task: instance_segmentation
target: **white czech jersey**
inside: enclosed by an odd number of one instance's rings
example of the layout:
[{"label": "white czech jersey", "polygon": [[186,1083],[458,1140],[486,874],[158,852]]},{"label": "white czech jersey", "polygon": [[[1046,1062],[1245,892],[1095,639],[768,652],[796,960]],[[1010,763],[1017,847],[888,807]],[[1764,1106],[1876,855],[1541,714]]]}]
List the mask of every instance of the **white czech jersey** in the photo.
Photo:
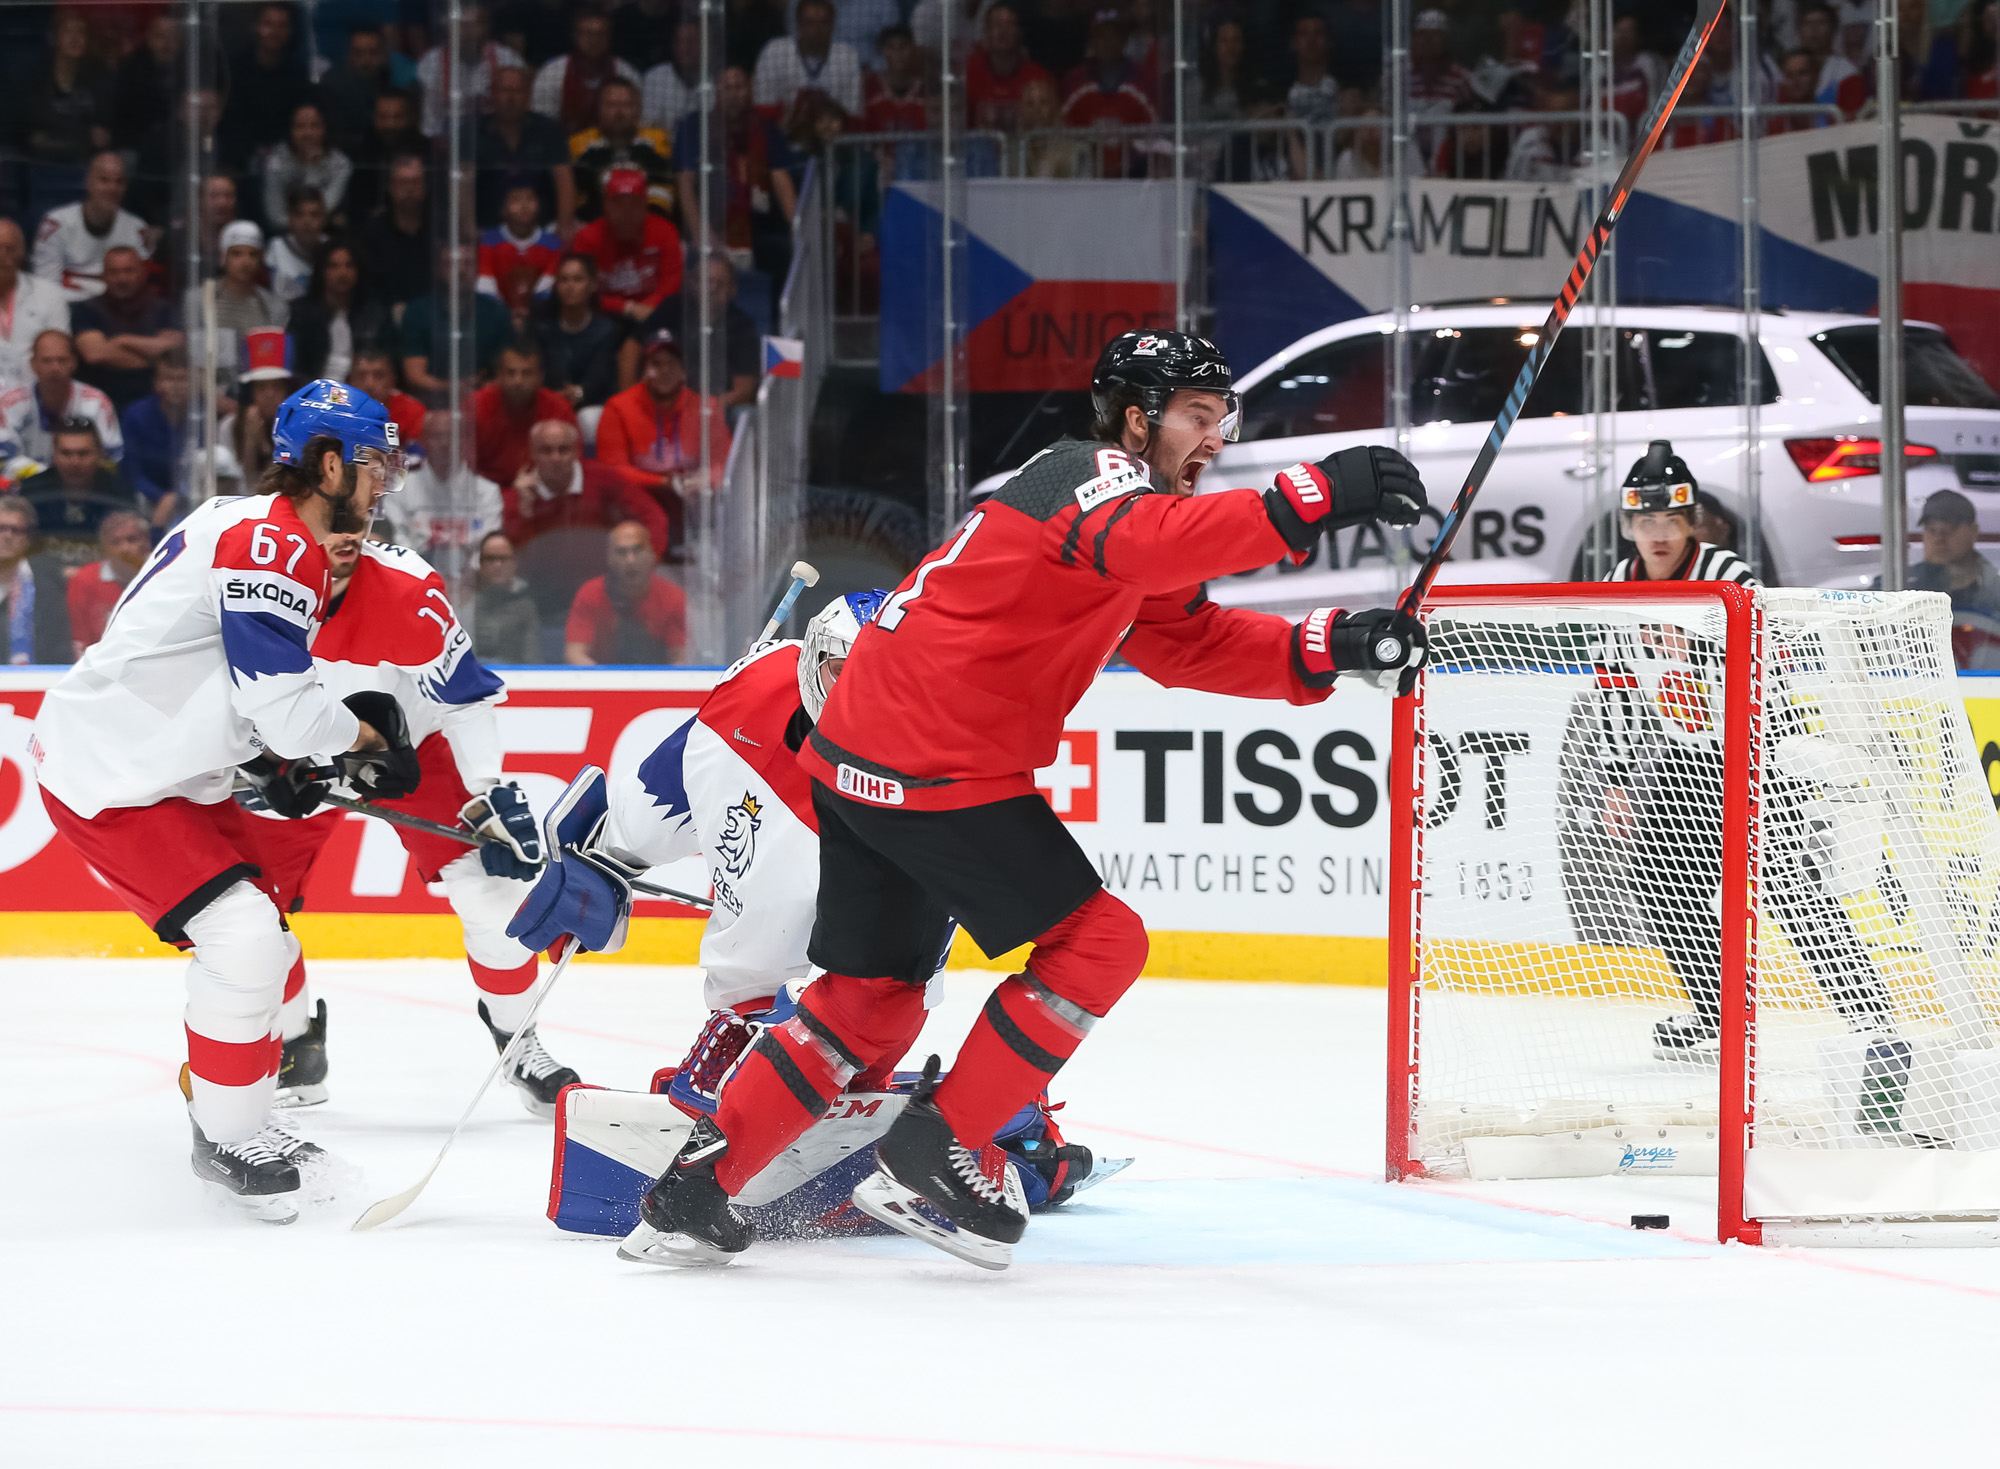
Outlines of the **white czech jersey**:
[{"label": "white czech jersey", "polygon": [[143,259],[151,256],[141,218],[119,209],[109,230],[101,235],[92,232],[84,222],[81,202],[52,209],[45,214],[36,235],[33,252],[33,274],[58,286],[72,303],[100,295],[104,291],[103,260],[110,248],[134,249]]},{"label": "white czech jersey", "polygon": [[329,612],[311,651],[321,680],[338,698],[367,689],[390,693],[402,708],[413,747],[439,732],[448,740],[461,778],[470,794],[481,794],[500,780],[502,754],[495,706],[505,698],[504,685],[474,654],[470,637],[456,617],[439,574],[418,554],[404,547],[365,542],[344,594]]},{"label": "white czech jersey", "polygon": [[31,746],[42,786],[86,819],[110,807],[146,806],[176,795],[206,805],[229,799],[235,768],[267,749],[282,757],[332,756],[353,746],[359,722],[320,681],[309,648],[324,607],[329,577],[324,552],[289,501],[278,495],[216,499],[196,508],[154,551],[113,609],[106,632],[44,697]]},{"label": "white czech jersey", "polygon": [[790,640],[758,651],[724,675],[692,719],[645,756],[614,762],[609,774],[609,811],[600,843],[624,859],[653,867],[699,854],[708,865],[716,899],[700,949],[708,1003],[715,1009],[774,994],[783,983],[808,976],[807,946],[815,917],[820,855],[809,780],[794,758],[798,741],[808,729],[796,681],[800,643]]}]

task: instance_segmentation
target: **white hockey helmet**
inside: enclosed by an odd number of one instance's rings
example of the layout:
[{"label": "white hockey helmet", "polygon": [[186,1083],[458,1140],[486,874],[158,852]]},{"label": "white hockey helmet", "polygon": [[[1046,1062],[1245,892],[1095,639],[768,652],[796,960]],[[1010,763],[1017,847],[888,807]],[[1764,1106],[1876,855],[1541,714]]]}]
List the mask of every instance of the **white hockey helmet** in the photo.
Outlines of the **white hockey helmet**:
[{"label": "white hockey helmet", "polygon": [[890,593],[876,589],[846,594],[827,604],[808,624],[798,664],[798,681],[803,705],[809,717],[818,721],[829,693],[821,675],[831,659],[845,659],[862,627],[874,619]]}]

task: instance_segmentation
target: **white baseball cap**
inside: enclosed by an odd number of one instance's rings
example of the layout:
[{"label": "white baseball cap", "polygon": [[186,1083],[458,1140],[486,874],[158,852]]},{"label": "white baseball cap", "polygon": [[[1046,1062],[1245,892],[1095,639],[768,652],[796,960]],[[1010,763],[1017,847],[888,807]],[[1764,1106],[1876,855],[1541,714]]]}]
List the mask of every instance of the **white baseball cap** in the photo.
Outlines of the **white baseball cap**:
[{"label": "white baseball cap", "polygon": [[219,243],[222,253],[239,246],[245,246],[262,251],[264,244],[264,238],[260,227],[252,221],[238,220],[225,225],[220,233]]}]

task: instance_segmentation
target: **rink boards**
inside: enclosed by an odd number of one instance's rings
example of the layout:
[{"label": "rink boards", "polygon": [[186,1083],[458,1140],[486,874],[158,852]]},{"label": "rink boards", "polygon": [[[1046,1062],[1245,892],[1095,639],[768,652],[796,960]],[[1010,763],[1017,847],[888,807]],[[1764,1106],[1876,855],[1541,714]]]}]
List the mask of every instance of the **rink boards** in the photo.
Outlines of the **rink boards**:
[{"label": "rink boards", "polygon": [[[1038,773],[1038,785],[1117,895],[1141,913],[1152,935],[1149,976],[1375,984],[1385,982],[1390,700],[1370,689],[1346,689],[1311,709],[1161,688],[1135,672],[1103,673],[1068,721],[1056,760]],[[53,831],[36,795],[26,749],[35,711],[60,669],[0,669],[0,955],[111,956],[167,953]],[[498,710],[506,769],[541,807],[583,763],[604,764],[654,746],[694,713],[719,669],[509,669],[509,700]],[[291,920],[310,952],[325,958],[456,957],[457,925],[441,895],[416,877],[392,828],[356,815],[343,822],[308,881],[305,910]],[[1513,933],[1539,898],[1555,896],[1558,853],[1536,851],[1526,830],[1499,834],[1481,905],[1495,910],[1487,939],[1563,940],[1553,932]],[[695,963],[702,920],[685,905],[642,900],[622,962]],[[1562,731],[1558,705],[1544,727],[1506,730],[1508,800],[1551,786]],[[1963,675],[1959,683],[1984,768],[2000,765],[2000,685],[1989,676]],[[1463,800],[1467,812],[1490,811],[1492,762],[1467,762]],[[655,874],[671,887],[707,892],[704,869],[694,861]],[[988,964],[961,933],[954,963]],[[1476,897],[1483,874],[1471,872],[1467,894]]]}]

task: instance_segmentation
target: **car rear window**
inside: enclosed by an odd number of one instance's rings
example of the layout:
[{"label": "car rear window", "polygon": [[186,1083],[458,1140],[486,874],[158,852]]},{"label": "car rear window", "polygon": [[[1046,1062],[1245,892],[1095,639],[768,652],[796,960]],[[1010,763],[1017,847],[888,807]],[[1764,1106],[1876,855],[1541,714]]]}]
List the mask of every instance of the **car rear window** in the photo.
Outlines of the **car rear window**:
[{"label": "car rear window", "polygon": [[[1906,327],[1904,355],[1907,405],[2000,410],[2000,396],[1970,364],[1959,356],[1944,333],[1931,328]],[[1879,402],[1880,358],[1878,328],[1873,325],[1857,325],[1820,332],[1812,340],[1874,404]]]}]

